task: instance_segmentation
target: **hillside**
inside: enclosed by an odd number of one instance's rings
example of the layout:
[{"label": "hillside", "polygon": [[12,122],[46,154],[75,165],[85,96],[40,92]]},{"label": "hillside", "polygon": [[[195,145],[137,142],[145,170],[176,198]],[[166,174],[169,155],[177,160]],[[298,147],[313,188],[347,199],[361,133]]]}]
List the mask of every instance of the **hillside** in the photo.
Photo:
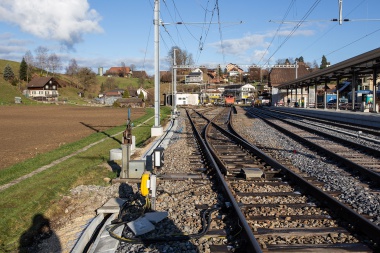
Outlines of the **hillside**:
[{"label": "hillside", "polygon": [[[83,90],[81,83],[73,83],[70,77],[64,74],[58,74],[57,78],[63,81],[63,85],[59,90],[59,101],[66,101],[70,103],[81,104],[88,103],[90,99],[97,97],[101,90],[105,91],[117,88],[123,89],[127,89],[127,88],[136,90],[141,86],[148,90],[149,93],[153,94],[154,90],[154,83],[152,79],[145,79],[143,85],[138,78],[130,78],[114,77],[111,85],[109,85],[109,78],[105,76],[96,76],[96,84],[92,86],[90,90],[85,93],[85,98],[78,97],[78,93]],[[13,86],[8,82],[3,79],[3,71],[6,65],[10,65],[16,77],[18,77],[20,64],[19,62],[4,60],[0,59],[0,105],[5,105],[14,104],[14,97],[22,97],[24,104],[37,103],[22,96],[22,90],[26,89],[27,82],[21,82],[18,87]],[[166,91],[165,87],[162,93]]]},{"label": "hillside", "polygon": [[0,74],[2,78],[3,76],[3,72],[6,65],[9,64],[13,71],[15,75],[16,76],[18,77],[19,76],[19,72],[20,62],[11,61],[7,60],[4,60],[0,59]]}]

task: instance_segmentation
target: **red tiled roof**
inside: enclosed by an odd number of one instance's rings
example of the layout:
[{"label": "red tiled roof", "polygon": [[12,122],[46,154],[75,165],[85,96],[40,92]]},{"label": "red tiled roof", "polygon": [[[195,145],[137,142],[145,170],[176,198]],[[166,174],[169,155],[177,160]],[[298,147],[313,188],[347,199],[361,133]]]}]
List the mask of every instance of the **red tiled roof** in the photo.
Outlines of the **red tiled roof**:
[{"label": "red tiled roof", "polygon": [[[123,72],[123,67],[111,67],[107,72],[107,73],[111,73],[118,74],[122,72]],[[129,67],[125,67],[124,70],[126,74],[129,74],[130,73],[130,69]]]}]

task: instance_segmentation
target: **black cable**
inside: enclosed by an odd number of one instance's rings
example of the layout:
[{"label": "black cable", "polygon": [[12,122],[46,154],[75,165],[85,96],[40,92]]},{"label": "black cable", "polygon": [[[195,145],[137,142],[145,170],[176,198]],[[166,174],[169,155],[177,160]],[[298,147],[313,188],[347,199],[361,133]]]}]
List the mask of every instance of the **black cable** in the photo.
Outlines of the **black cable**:
[{"label": "black cable", "polygon": [[197,234],[183,235],[176,235],[176,234],[153,238],[133,238],[121,237],[115,234],[114,231],[119,227],[122,225],[126,224],[128,222],[121,222],[114,225],[108,228],[107,229],[111,237],[122,242],[130,243],[134,244],[151,243],[163,242],[176,241],[180,241],[194,239],[199,238],[205,235],[208,231],[210,226],[212,215],[212,213],[220,209],[219,207],[215,207],[217,208],[208,209],[203,212],[202,217],[202,231]]}]

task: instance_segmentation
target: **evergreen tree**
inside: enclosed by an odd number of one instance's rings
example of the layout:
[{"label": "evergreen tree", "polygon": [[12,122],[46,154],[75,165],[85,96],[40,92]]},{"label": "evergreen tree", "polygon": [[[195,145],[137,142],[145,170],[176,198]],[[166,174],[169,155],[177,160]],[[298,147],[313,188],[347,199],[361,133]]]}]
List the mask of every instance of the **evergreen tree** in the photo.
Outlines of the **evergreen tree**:
[{"label": "evergreen tree", "polygon": [[323,69],[327,67],[328,63],[326,58],[323,54],[321,62],[320,69]]},{"label": "evergreen tree", "polygon": [[28,68],[27,64],[25,60],[25,58],[23,58],[20,64],[19,76],[20,80],[27,81],[27,68]]},{"label": "evergreen tree", "polygon": [[11,81],[13,80],[15,76],[13,71],[11,67],[10,68],[9,64],[7,64],[4,69],[3,74],[3,78],[7,81]]},{"label": "evergreen tree", "polygon": [[130,96],[128,88],[127,90],[126,88],[123,94],[123,98],[129,98]]}]

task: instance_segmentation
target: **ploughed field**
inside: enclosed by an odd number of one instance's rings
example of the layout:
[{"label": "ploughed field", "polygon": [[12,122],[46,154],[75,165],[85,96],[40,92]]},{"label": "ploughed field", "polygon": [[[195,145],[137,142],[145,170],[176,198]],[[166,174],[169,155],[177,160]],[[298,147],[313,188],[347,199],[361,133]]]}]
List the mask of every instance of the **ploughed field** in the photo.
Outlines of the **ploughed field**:
[{"label": "ploughed field", "polygon": [[[86,107],[63,105],[51,105],[47,106],[8,106],[0,107],[0,170],[33,157],[38,154],[47,152],[56,149],[62,145],[76,141],[98,131],[103,131],[109,128],[126,124],[128,116],[128,109],[124,108]],[[141,117],[145,114],[145,109],[141,108],[133,108],[131,111],[131,120]]]}]

